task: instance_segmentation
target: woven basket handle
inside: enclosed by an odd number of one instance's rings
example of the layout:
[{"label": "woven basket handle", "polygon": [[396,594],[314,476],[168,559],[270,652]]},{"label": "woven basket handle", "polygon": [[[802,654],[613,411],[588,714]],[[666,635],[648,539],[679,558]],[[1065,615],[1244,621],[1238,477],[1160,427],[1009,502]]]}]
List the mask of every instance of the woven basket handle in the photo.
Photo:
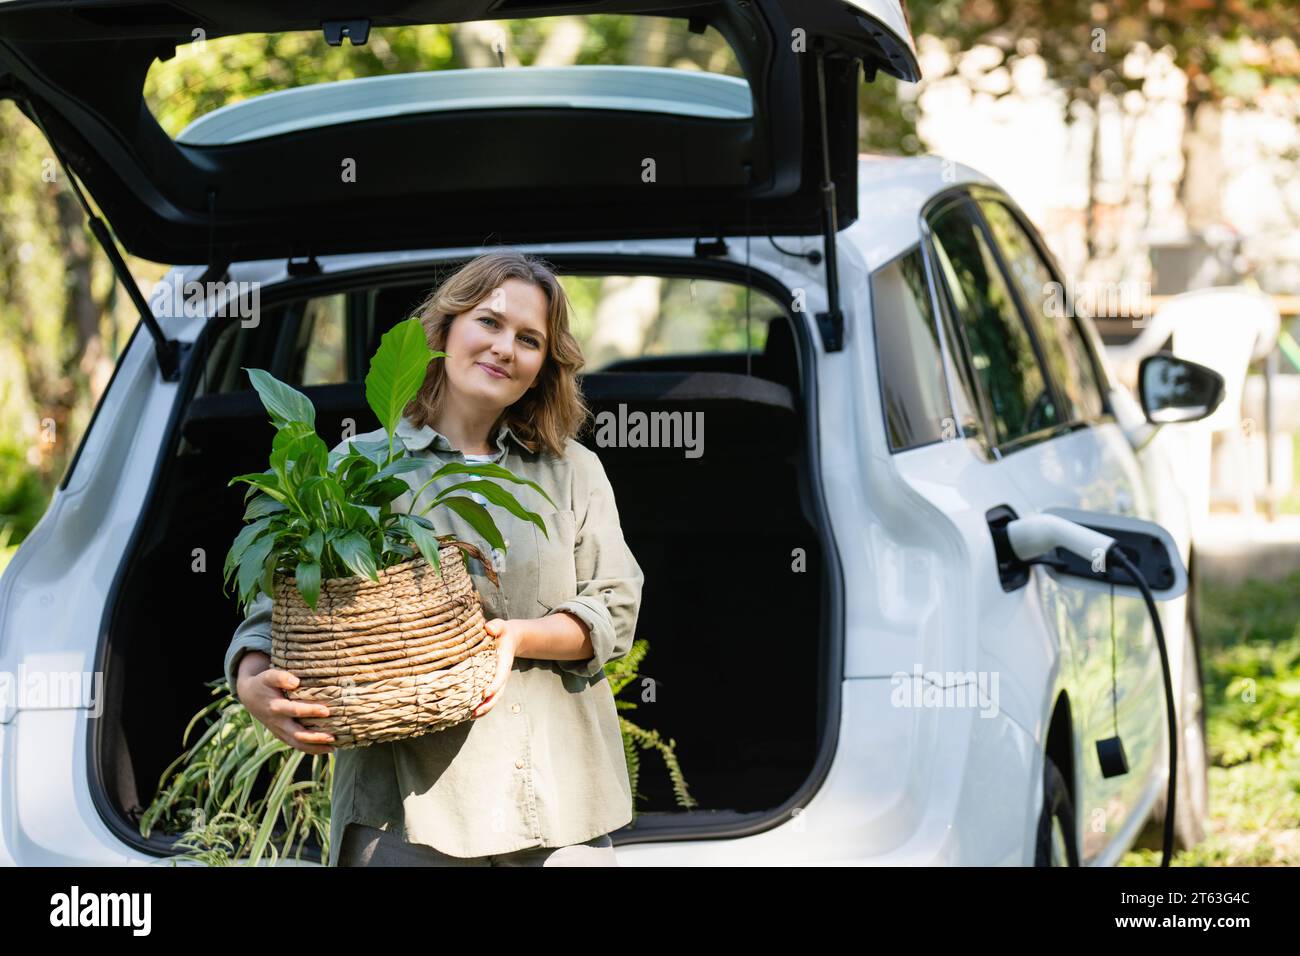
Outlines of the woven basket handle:
[{"label": "woven basket handle", "polygon": [[476,546],[467,542],[457,539],[452,535],[445,535],[437,538],[441,545],[452,544],[457,546],[463,551],[481,562],[487,576],[495,586],[500,587],[500,583],[498,575],[491,563]]}]

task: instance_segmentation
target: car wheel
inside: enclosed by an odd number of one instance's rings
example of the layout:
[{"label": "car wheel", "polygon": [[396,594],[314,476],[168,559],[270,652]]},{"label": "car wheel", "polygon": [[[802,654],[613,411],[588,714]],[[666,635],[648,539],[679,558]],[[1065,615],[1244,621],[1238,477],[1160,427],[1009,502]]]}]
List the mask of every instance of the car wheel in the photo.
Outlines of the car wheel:
[{"label": "car wheel", "polygon": [[1078,866],[1078,856],[1075,841],[1074,812],[1069,792],[1064,777],[1050,757],[1044,756],[1043,802],[1038,821],[1035,862],[1035,866]]}]

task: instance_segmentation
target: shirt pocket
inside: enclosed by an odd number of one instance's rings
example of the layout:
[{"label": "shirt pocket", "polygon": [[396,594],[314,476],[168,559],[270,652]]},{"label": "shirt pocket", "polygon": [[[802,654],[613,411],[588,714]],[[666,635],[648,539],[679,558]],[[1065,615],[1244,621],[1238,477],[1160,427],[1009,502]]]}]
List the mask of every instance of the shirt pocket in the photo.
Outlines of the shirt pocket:
[{"label": "shirt pocket", "polygon": [[539,515],[546,526],[547,536],[534,525],[530,525],[536,544],[537,570],[536,603],[544,613],[577,595],[578,587],[576,567],[576,519],[573,510],[563,510]]}]

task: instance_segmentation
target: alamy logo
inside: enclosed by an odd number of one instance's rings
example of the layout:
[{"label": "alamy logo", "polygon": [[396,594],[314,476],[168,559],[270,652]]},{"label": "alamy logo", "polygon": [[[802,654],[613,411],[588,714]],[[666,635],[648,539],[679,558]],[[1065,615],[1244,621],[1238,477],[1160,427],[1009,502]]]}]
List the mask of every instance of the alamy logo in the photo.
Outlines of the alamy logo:
[{"label": "alamy logo", "polygon": [[611,411],[602,411],[594,417],[597,425],[595,437],[598,447],[646,447],[685,448],[685,458],[700,458],[703,453],[703,412],[690,413],[657,411],[649,413],[642,411],[629,412],[626,403],[619,403],[617,415]]},{"label": "alamy logo", "polygon": [[[248,320],[240,324],[245,328],[257,327],[259,321],[260,301],[260,282],[231,282],[211,281],[202,283],[197,281],[173,282],[164,277],[153,287],[149,299],[155,315],[162,317],[237,317]],[[205,311],[205,302],[212,304]]]},{"label": "alamy logo", "polygon": [[93,893],[81,894],[77,885],[72,885],[70,893],[57,893],[51,897],[50,925],[57,927],[79,927],[132,926],[134,936],[148,936],[151,930],[151,893]]},{"label": "alamy logo", "polygon": [[103,709],[103,672],[63,671],[40,670],[28,668],[21,675],[6,671],[0,671],[0,721],[8,721],[15,710],[87,708],[91,718],[101,717]]},{"label": "alamy logo", "polygon": [[898,671],[891,675],[891,706],[907,708],[978,708],[981,718],[991,718],[999,712],[999,672],[946,672],[928,671],[923,673],[918,665],[914,665],[913,674]]}]

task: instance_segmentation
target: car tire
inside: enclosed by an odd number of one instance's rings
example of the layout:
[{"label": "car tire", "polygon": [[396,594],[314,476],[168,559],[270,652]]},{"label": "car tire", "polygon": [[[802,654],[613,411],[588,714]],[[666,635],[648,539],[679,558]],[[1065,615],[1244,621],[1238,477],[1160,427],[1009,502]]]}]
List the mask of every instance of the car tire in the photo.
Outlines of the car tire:
[{"label": "car tire", "polygon": [[1074,808],[1064,777],[1050,757],[1045,755],[1043,775],[1043,801],[1038,821],[1035,860],[1035,866],[1079,866],[1078,855],[1075,841]]}]

